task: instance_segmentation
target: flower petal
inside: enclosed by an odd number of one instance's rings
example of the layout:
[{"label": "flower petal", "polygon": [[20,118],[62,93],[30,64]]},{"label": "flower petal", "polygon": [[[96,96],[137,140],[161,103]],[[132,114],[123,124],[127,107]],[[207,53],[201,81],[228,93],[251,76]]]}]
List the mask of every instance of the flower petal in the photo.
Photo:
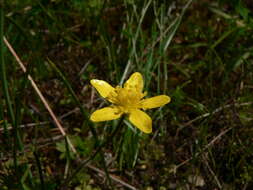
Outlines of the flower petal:
[{"label": "flower petal", "polygon": [[131,110],[129,118],[130,122],[131,122],[138,128],[143,132],[146,133],[151,133],[152,131],[152,119],[144,112],[140,110],[136,109],[132,111]]},{"label": "flower petal", "polygon": [[142,107],[144,109],[149,109],[153,108],[160,107],[170,102],[171,100],[172,99],[168,96],[164,95],[160,95],[158,96],[157,96],[150,98],[145,99],[141,101]]},{"label": "flower petal", "polygon": [[103,98],[106,98],[109,94],[115,90],[111,85],[106,82],[102,80],[93,79],[89,82],[93,85],[92,86],[96,88],[96,89]]},{"label": "flower petal", "polygon": [[94,122],[108,121],[111,120],[118,119],[122,114],[117,107],[107,107],[97,110],[91,114],[93,115],[90,116],[90,120]]},{"label": "flower petal", "polygon": [[133,73],[125,83],[124,86],[126,88],[137,88],[135,89],[139,91],[142,92],[144,84],[143,83],[143,79],[142,75],[138,72],[134,72],[136,73]]}]

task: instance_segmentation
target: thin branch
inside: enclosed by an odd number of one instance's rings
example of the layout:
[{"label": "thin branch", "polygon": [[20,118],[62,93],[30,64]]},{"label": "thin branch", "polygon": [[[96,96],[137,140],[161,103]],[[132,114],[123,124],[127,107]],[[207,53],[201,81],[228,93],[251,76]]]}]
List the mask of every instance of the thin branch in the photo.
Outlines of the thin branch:
[{"label": "thin branch", "polygon": [[[122,185],[129,189],[133,190],[137,190],[138,189],[133,186],[121,180],[120,178],[110,174],[109,177],[114,181],[121,184]],[[90,164],[88,164],[87,167],[92,170],[97,172],[104,176],[106,175],[104,171],[103,171],[98,168],[97,168]]]},{"label": "thin branch", "polygon": [[[42,122],[35,123],[31,123],[23,124],[19,125],[19,128],[36,127],[34,126],[43,126],[51,123],[51,121],[40,121]],[[68,112],[65,113],[59,117],[57,117],[61,120],[60,121],[73,114],[78,112],[79,111],[81,110],[77,107],[73,109]],[[8,130],[12,130],[13,128],[14,127],[10,125],[6,125],[8,126],[7,129]],[[0,132],[3,132],[4,130],[4,128],[0,128]],[[2,122],[4,121],[0,121],[0,125]]]},{"label": "thin branch", "polygon": [[223,110],[234,106],[237,107],[248,106],[253,105],[253,102],[243,102],[245,103],[240,103],[230,104],[223,106],[220,107],[211,112],[203,114],[199,116],[198,116],[192,120],[189,121],[183,124],[178,128],[178,132],[177,133],[184,128],[199,120],[200,120],[209,116],[217,113]]},{"label": "thin branch", "polygon": [[[41,126],[49,124],[51,122],[45,121],[44,122],[32,123],[30,123],[19,125],[19,128],[33,127],[37,126]],[[9,125],[7,128],[7,130],[12,130],[13,128],[13,126]],[[0,128],[0,132],[3,132],[4,130],[4,128]]]},{"label": "thin branch", "polygon": [[[66,137],[68,143],[71,149],[74,153],[77,153],[76,150],[70,140],[67,136],[62,126],[54,113],[47,102],[43,95],[39,89],[31,76],[31,75],[28,74],[28,80],[30,81],[32,86],[36,92],[46,108],[51,116],[53,120],[63,136]],[[4,36],[4,42],[12,54],[15,58],[19,65],[25,74],[27,72],[26,68],[14,50],[6,38]]]},{"label": "thin branch", "polygon": [[174,167],[173,168],[173,172],[176,173],[177,169],[182,166],[186,164],[192,160],[194,158],[200,155],[201,154],[207,149],[211,146],[224,135],[232,129],[232,127],[229,128],[223,131],[218,135],[211,140],[202,150],[201,152],[197,152],[194,156],[192,156],[186,160],[182,162]]}]

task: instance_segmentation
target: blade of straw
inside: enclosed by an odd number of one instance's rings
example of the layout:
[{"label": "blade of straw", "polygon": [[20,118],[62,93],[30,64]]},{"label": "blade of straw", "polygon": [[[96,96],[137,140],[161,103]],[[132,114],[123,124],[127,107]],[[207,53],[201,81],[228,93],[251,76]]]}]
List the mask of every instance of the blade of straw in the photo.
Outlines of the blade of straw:
[{"label": "blade of straw", "polygon": [[[43,95],[39,89],[31,76],[31,75],[28,74],[28,80],[30,81],[32,86],[38,95],[41,100],[48,111],[53,120],[63,136],[66,137],[68,143],[71,149],[74,153],[77,153],[76,150],[73,145],[69,138],[67,137],[66,133],[63,128],[56,116],[47,102]],[[3,38],[4,42],[12,54],[15,58],[19,65],[25,74],[28,71],[18,56],[15,51],[12,47],[11,45],[5,37]]]}]

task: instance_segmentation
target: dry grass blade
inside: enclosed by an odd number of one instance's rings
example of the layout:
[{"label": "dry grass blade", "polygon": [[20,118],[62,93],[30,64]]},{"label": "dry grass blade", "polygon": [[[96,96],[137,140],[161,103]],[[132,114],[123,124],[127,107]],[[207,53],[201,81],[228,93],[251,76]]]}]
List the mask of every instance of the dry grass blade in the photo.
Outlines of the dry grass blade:
[{"label": "dry grass blade", "polygon": [[[53,120],[63,136],[66,137],[68,143],[71,149],[74,153],[77,153],[76,150],[70,140],[66,135],[66,133],[63,128],[56,116],[50,107],[43,95],[39,89],[31,76],[31,75],[28,74],[28,79],[31,83],[32,86],[38,95],[41,100],[48,111]],[[18,56],[15,51],[12,47],[11,45],[5,37],[3,38],[4,42],[12,54],[15,58],[19,65],[25,74],[27,72],[26,68]]]}]

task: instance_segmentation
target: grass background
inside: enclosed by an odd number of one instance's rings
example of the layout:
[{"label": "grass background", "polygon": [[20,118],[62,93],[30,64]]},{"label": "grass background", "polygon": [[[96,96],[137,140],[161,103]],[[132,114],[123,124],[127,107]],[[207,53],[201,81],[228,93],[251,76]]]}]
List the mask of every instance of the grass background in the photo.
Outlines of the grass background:
[{"label": "grass background", "polygon": [[[0,1],[1,12],[0,49],[1,70],[0,111],[0,189],[20,190],[39,189],[51,190],[58,189],[92,190],[107,189],[143,189],[147,190],[186,189],[253,189],[253,132],[252,128],[253,120],[253,44],[253,7],[251,1],[225,0],[204,1],[148,0],[143,1],[127,0],[105,1],[91,0],[83,1],[79,0],[11,1]],[[168,94],[172,99],[171,103],[161,108],[148,111],[153,120],[153,133],[149,135],[143,134],[132,126],[127,120],[123,120],[93,124],[88,119],[91,112],[107,104],[97,94],[88,81],[94,78],[105,80],[114,85],[121,84],[135,71],[141,72],[145,79],[145,89],[150,97],[159,94]],[[33,78],[66,132],[67,138],[62,135],[28,79],[29,75]],[[14,57],[10,52],[3,40],[4,35],[27,68],[27,72],[23,73]],[[72,152],[69,141],[75,146],[76,153]]]}]

